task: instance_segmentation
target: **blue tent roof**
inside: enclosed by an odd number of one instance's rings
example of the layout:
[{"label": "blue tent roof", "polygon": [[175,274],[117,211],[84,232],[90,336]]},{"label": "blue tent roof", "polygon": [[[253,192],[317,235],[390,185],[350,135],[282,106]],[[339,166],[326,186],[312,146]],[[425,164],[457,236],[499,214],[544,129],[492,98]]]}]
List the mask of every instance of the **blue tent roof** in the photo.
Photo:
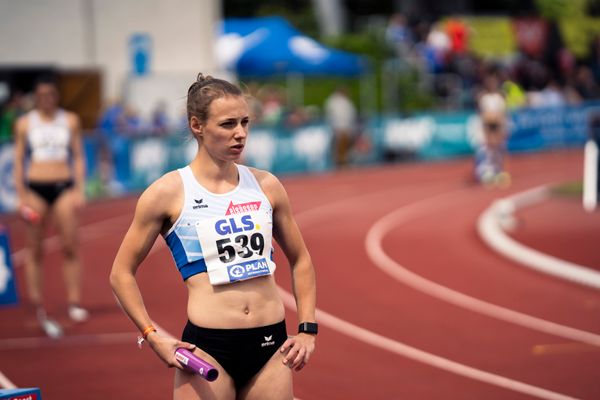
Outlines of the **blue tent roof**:
[{"label": "blue tent roof", "polygon": [[351,53],[329,48],[302,34],[281,17],[264,17],[244,19],[227,19],[223,21],[221,35],[217,43],[217,56],[220,60],[221,65],[242,75],[263,76],[291,73],[299,73],[309,75],[322,75],[355,76],[365,72],[367,64],[365,58]]}]

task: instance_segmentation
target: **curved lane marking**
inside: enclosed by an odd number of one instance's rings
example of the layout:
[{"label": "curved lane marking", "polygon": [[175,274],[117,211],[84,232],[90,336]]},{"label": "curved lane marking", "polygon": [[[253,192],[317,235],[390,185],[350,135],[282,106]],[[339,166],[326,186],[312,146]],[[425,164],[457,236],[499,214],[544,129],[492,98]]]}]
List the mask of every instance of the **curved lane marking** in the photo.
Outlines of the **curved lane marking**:
[{"label": "curved lane marking", "polygon": [[[317,308],[316,312],[317,320],[322,324],[344,335],[382,349],[443,370],[465,377],[489,384],[543,399],[564,399],[575,399],[569,396],[525,383],[465,365],[419,349],[381,335],[344,320]],[[318,220],[318,216],[333,207],[339,210],[342,204],[354,199],[346,199],[341,200],[307,210],[299,213],[295,216],[298,223],[304,227],[310,223]],[[292,310],[296,310],[295,296],[279,286],[279,291],[286,306]],[[453,194],[464,191],[459,189],[449,193]],[[436,196],[432,198],[445,197],[448,193]],[[413,207],[418,202],[403,208]]]},{"label": "curved lane marking", "polygon": [[490,205],[479,217],[477,227],[479,235],[488,246],[505,257],[517,263],[544,273],[600,290],[600,273],[592,268],[560,259],[531,248],[518,242],[505,233],[501,226],[505,222],[511,222],[515,210],[543,201],[548,197],[549,187],[544,185],[497,200]]},{"label": "curved lane marking", "polygon": [[382,246],[382,240],[389,231],[404,223],[437,210],[444,206],[458,191],[435,196],[425,200],[404,206],[384,216],[374,223],[368,232],[365,241],[365,245],[368,255],[376,266],[395,279],[417,290],[446,302],[477,313],[548,334],[569,339],[596,346],[600,346],[600,335],[549,321],[494,304],[470,296],[429,280],[405,268],[386,254]]}]

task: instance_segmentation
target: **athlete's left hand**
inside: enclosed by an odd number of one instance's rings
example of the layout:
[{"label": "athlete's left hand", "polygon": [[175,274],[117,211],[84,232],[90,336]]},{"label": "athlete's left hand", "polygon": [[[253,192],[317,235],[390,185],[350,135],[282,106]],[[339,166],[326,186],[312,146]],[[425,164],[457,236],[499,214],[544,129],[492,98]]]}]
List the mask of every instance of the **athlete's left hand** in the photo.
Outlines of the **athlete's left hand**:
[{"label": "athlete's left hand", "polygon": [[284,343],[280,349],[280,352],[284,354],[283,364],[296,371],[300,371],[308,362],[315,349],[316,336],[311,334],[299,333],[297,336],[289,337]]}]

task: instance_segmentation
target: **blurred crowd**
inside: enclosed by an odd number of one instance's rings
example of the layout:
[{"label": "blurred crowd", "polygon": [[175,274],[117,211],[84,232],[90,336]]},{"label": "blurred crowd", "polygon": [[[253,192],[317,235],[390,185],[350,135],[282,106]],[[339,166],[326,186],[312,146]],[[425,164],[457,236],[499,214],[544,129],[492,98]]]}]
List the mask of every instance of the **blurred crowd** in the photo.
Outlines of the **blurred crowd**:
[{"label": "blurred crowd", "polygon": [[[486,79],[493,77],[509,109],[523,106],[538,107],[578,104],[583,101],[600,99],[600,36],[593,37],[586,59],[579,59],[564,45],[557,26],[549,21],[543,48],[534,51],[522,47],[509,57],[491,59],[479,56],[470,47],[470,39],[475,34],[464,20],[454,15],[432,23],[424,20],[412,21],[400,13],[390,16],[382,38],[392,54],[396,73],[417,72],[420,88],[436,99],[433,108],[477,110],[479,97],[486,89]],[[322,104],[306,105],[296,101],[290,101],[290,89],[274,83],[249,82],[245,86],[253,115],[253,123],[269,126],[293,129],[319,120],[334,121],[336,112],[326,102],[341,95],[336,88]],[[158,102],[150,114],[141,115],[136,109],[117,99],[100,110],[96,130],[108,138],[120,137],[161,136],[188,131],[184,112],[176,119],[169,115],[166,102]],[[11,140],[14,121],[34,106],[29,93],[15,92],[10,98],[4,101],[0,116],[0,143]],[[405,98],[412,93],[400,93]],[[398,90],[387,86],[386,90]],[[396,105],[400,112],[402,105]]]},{"label": "blurred crowd", "polygon": [[[524,106],[539,107],[575,104],[583,101],[600,99],[600,36],[593,37],[586,59],[579,59],[566,47],[555,22],[541,20],[521,22],[532,25],[522,27],[540,35],[539,42],[528,47],[528,43],[520,43],[518,50],[508,58],[484,59],[470,49],[469,40],[474,33],[466,22],[455,16],[431,23],[424,21],[409,21],[403,14],[394,14],[390,18],[385,31],[385,41],[400,64],[418,71],[423,80],[428,80],[431,91],[438,97],[454,96],[451,106],[455,108],[468,109],[476,108],[478,94],[489,74],[498,77],[509,108]],[[519,22],[515,20],[515,30],[519,29]]]}]

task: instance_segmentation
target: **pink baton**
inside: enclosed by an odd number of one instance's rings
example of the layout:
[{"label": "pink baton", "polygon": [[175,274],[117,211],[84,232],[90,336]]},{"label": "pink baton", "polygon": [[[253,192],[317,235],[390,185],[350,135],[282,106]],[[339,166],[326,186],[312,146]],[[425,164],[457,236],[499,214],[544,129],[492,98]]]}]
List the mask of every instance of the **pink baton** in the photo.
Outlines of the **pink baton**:
[{"label": "pink baton", "polygon": [[31,208],[27,206],[22,206],[19,211],[22,218],[27,221],[33,224],[37,224],[40,220],[41,218],[40,214]]},{"label": "pink baton", "polygon": [[212,382],[217,379],[218,375],[218,370],[212,365],[201,358],[198,357],[188,350],[184,348],[178,348],[175,353],[176,359],[189,370],[193,372],[198,374],[208,381]]}]

